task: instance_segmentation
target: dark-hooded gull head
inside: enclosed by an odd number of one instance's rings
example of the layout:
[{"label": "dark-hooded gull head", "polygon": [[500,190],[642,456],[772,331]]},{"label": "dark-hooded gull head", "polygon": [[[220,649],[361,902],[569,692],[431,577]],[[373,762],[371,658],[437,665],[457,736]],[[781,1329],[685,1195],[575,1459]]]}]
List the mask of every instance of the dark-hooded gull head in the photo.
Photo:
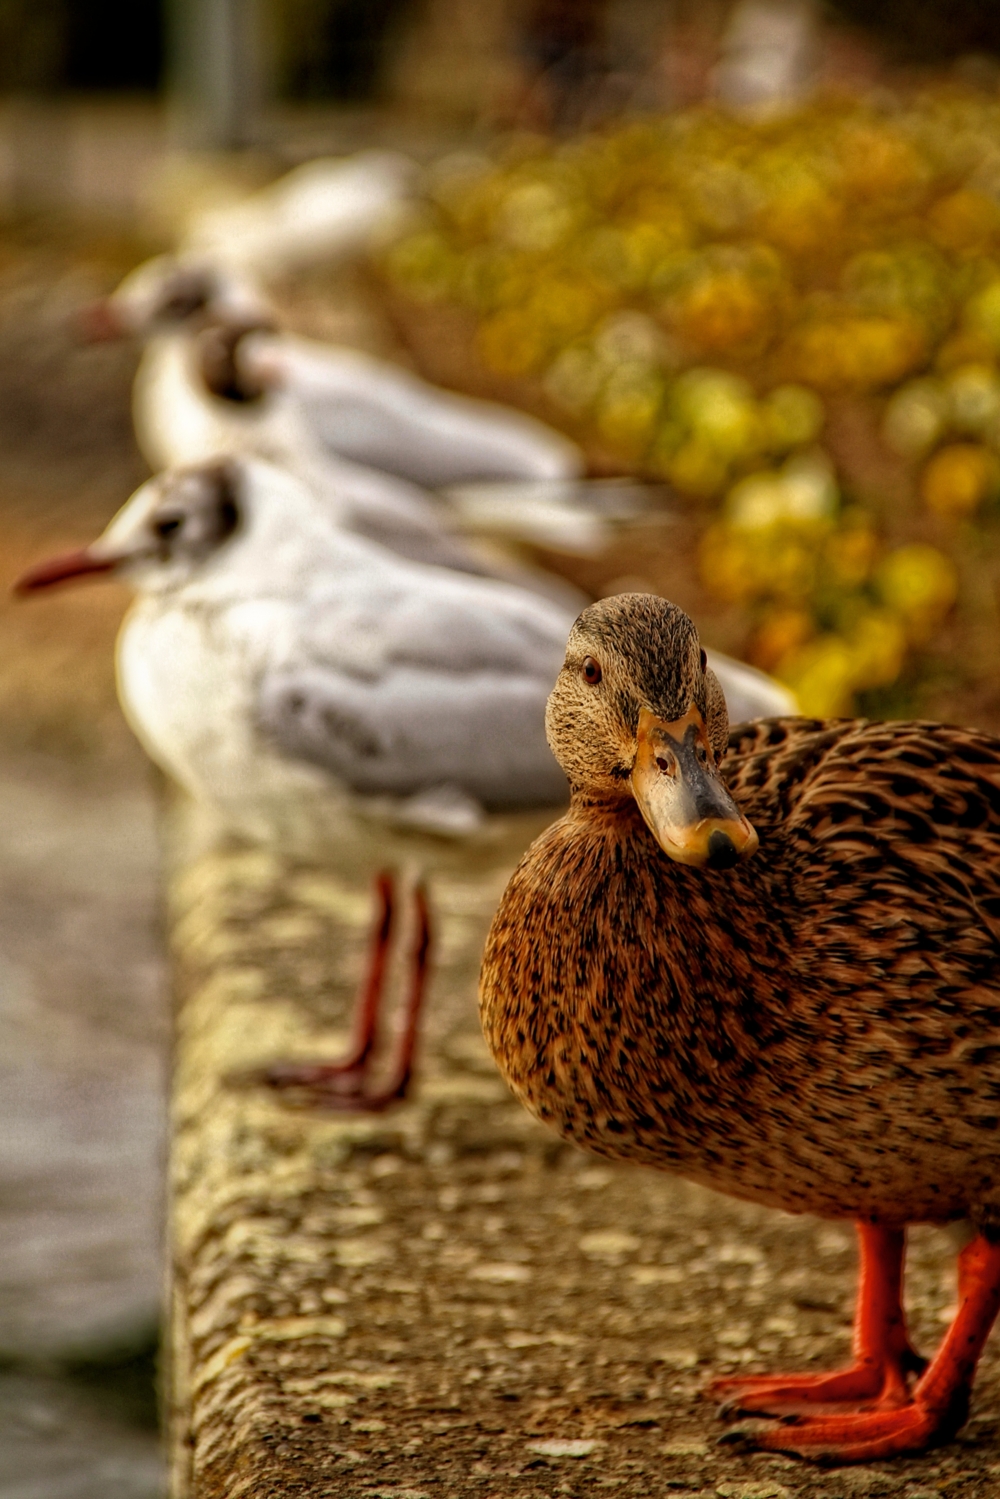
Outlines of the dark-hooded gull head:
[{"label": "dark-hooded gull head", "polygon": [[130,498],[99,537],[87,547],[37,565],[20,579],[16,590],[23,594],[89,574],[113,572],[141,592],[163,594],[197,582],[218,592],[225,574],[225,595],[250,597],[262,591],[296,587],[296,572],[309,569],[326,550],[350,549],[353,539],[340,537],[306,488],[290,475],[262,462],[223,457],[210,462],[166,471],[145,482]]},{"label": "dark-hooded gull head", "polygon": [[219,318],[258,323],[269,321],[270,311],[263,296],[232,272],[203,259],[163,254],[147,260],[126,275],[113,293],[83,309],[79,317],[79,333],[88,341],[131,337],[146,338],[167,332],[194,331]]}]

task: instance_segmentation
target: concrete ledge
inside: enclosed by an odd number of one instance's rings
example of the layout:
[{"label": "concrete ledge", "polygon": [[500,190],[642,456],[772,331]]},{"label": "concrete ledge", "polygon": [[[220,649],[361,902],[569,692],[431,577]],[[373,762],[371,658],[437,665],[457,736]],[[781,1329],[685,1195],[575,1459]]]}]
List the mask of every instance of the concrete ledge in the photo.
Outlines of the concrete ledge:
[{"label": "concrete ledge", "polygon": [[[669,1179],[588,1159],[549,1136],[510,1099],[479,1038],[474,991],[481,941],[514,853],[462,863],[423,841],[437,931],[434,973],[414,1100],[380,1117],[309,1117],[225,1081],[232,1071],[278,1057],[330,1055],[339,1049],[372,918],[367,869],[266,848],[201,846],[190,824],[176,842],[168,901],[178,1003],[171,1167],[172,1327],[170,1339],[173,1499],[501,1496],[701,1494],[747,1499],[873,1494],[980,1499],[1000,1486],[1000,1360],[988,1349],[970,1424],[960,1442],[922,1459],[826,1474],[784,1458],[736,1455],[715,1445],[721,1427],[700,1392],[709,1370],[834,1365],[848,1351],[854,1260],[851,1228],[762,1212]],[[945,1236],[918,1230],[910,1256],[916,1340],[933,1343],[954,1293]]]}]

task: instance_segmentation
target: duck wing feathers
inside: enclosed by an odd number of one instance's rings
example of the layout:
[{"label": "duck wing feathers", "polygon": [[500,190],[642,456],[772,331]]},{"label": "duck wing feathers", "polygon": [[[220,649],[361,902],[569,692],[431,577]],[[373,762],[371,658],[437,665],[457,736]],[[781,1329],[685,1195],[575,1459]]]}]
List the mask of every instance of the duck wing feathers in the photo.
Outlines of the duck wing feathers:
[{"label": "duck wing feathers", "polygon": [[[821,913],[835,903],[839,922],[873,933],[919,927],[925,951],[933,933],[953,932],[947,960],[951,968],[969,959],[968,979],[1000,977],[1000,805],[1000,741],[974,731],[925,722],[825,722],[797,719],[764,721],[740,727],[731,735],[727,782],[762,837],[762,857],[757,875],[766,880],[770,867],[795,883],[798,932],[812,947],[829,927]],[[810,918],[807,896],[815,885],[818,921]],[[768,849],[780,843],[781,859],[769,859]]]}]

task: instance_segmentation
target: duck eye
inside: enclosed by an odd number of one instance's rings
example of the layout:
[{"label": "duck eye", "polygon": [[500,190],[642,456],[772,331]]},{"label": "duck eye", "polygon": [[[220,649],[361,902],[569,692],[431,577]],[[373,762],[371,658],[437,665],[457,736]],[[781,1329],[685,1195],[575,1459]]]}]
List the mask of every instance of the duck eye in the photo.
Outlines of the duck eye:
[{"label": "duck eye", "polygon": [[168,539],[179,531],[183,525],[183,517],[176,515],[166,515],[155,521],[153,528],[155,534],[162,539]]},{"label": "duck eye", "polygon": [[596,659],[587,655],[582,664],[582,674],[586,682],[590,685],[596,685],[602,680],[602,670],[600,665]]},{"label": "duck eye", "polygon": [[703,647],[700,651],[700,660],[701,670],[704,672],[707,668],[707,653]]}]

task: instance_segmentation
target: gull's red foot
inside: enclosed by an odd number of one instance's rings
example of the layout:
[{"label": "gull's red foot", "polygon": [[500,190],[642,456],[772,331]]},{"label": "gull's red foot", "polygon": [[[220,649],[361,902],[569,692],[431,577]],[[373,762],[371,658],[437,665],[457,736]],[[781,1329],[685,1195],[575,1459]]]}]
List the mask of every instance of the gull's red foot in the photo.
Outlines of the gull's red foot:
[{"label": "gull's red foot", "polygon": [[293,1096],[295,1104],[327,1110],[377,1112],[404,1098],[411,1078],[419,1017],[426,984],[430,942],[430,926],[426,895],[421,885],[415,891],[417,927],[409,992],[388,1081],[380,1088],[369,1090],[371,1062],[378,1035],[378,1024],[393,922],[395,901],[392,877],[384,872],[376,880],[380,909],[366,978],[355,1009],[352,1041],[344,1057],[334,1062],[278,1063],[261,1070],[254,1080]]},{"label": "gull's red foot", "polygon": [[765,1414],[784,1415],[822,1405],[893,1409],[909,1404],[913,1377],[922,1373],[927,1362],[914,1350],[907,1336],[901,1301],[904,1233],[881,1225],[858,1224],[860,1263],[858,1298],[854,1334],[854,1363],[846,1369],[825,1374],[739,1376],[714,1380],[707,1391],[722,1402],[721,1414]]},{"label": "gull's red foot", "polygon": [[[787,1414],[782,1421],[733,1432],[733,1437],[744,1445],[767,1450],[777,1450],[821,1462],[834,1463],[864,1462],[918,1452],[952,1437],[966,1420],[973,1377],[985,1341],[1000,1309],[1000,1245],[979,1236],[959,1256],[959,1310],[939,1350],[904,1402],[889,1408],[882,1397],[875,1399],[877,1408],[802,1416]],[[771,1406],[788,1410],[789,1404],[773,1398]],[[857,1366],[846,1374],[857,1376]]]}]

